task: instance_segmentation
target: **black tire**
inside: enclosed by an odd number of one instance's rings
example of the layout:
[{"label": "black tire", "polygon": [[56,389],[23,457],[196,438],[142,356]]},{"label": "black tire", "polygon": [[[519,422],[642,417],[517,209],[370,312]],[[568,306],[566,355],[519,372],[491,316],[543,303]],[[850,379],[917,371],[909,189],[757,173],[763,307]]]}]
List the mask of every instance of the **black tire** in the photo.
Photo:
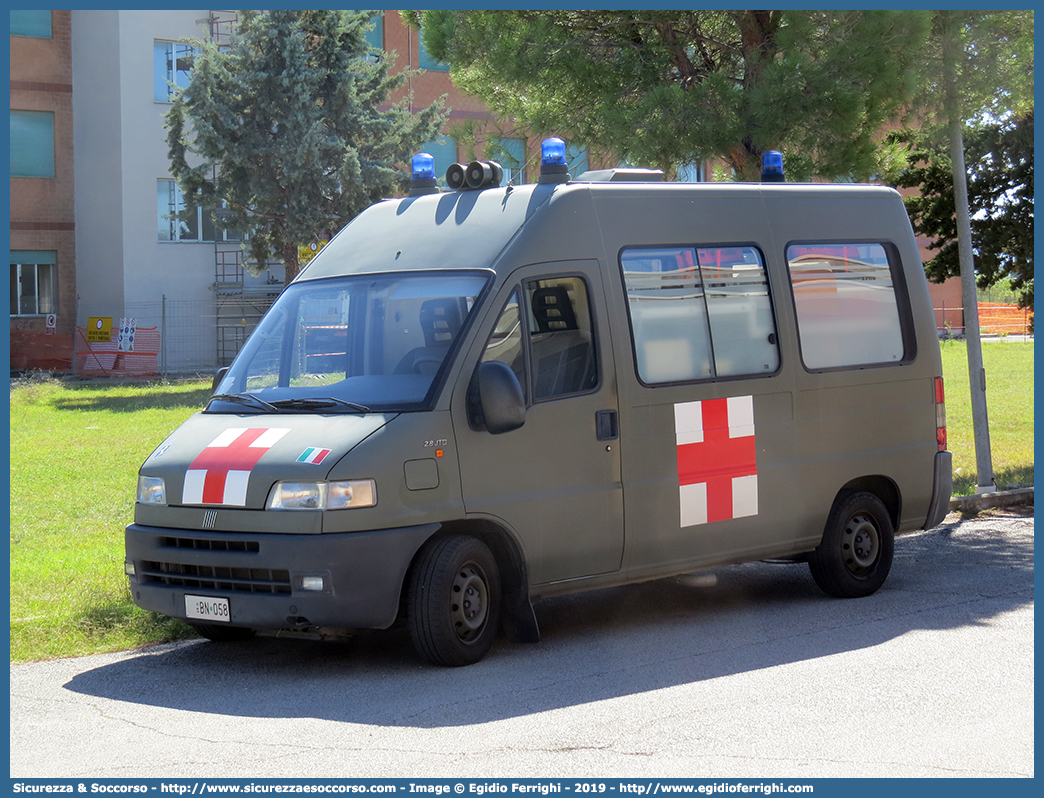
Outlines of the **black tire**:
[{"label": "black tire", "polygon": [[407,623],[415,649],[422,657],[435,664],[446,666],[463,666],[478,662],[485,656],[498,632],[501,596],[499,574],[495,559],[485,545],[473,537],[453,536],[429,542],[420,553],[411,573],[407,599]]},{"label": "black tire", "polygon": [[216,624],[204,624],[190,623],[189,625],[201,636],[213,642],[232,642],[250,639],[255,635],[254,630],[242,627],[235,627]]},{"label": "black tire", "polygon": [[894,530],[888,511],[879,498],[869,492],[855,491],[840,495],[835,502],[827,521],[822,541],[809,558],[809,567],[816,584],[829,595],[842,598],[866,597],[877,591],[887,578],[892,562],[894,550]]}]

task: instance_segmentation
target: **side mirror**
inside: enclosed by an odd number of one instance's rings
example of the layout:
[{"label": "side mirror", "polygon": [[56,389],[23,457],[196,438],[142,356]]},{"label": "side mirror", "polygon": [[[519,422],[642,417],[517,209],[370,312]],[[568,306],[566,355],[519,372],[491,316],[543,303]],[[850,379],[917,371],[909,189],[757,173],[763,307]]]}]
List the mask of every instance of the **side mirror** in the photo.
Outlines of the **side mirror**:
[{"label": "side mirror", "polygon": [[212,384],[212,393],[215,393],[218,387],[226,375],[229,369],[228,366],[218,369],[214,376]]},{"label": "side mirror", "polygon": [[512,431],[524,425],[526,412],[525,401],[520,383],[510,367],[499,361],[490,361],[480,364],[477,372],[478,394],[481,410],[486,428],[492,434],[500,434]]}]

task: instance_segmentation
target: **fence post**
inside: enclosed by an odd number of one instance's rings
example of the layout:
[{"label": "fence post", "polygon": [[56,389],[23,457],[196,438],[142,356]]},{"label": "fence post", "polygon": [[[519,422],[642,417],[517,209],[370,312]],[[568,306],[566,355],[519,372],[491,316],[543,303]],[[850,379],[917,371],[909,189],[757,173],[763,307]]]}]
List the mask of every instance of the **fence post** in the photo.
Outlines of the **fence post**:
[{"label": "fence post", "polygon": [[75,299],[74,322],[74,327],[72,337],[72,352],[71,367],[72,376],[76,377],[76,372],[77,360],[76,355],[77,345],[76,343],[78,331],[79,307],[80,298],[78,292]]},{"label": "fence post", "polygon": [[167,356],[166,358],[167,344],[166,315],[166,295],[163,293],[161,308],[161,363],[160,374],[165,380],[167,377]]}]

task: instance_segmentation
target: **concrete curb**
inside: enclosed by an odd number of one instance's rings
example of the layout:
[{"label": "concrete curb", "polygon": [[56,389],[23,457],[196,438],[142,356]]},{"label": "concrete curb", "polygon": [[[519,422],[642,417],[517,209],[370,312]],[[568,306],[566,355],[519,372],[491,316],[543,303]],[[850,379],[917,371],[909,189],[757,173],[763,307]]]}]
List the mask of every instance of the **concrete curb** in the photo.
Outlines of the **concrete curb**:
[{"label": "concrete curb", "polygon": [[949,503],[949,511],[978,512],[989,508],[1034,505],[1034,487],[957,497],[952,497]]}]

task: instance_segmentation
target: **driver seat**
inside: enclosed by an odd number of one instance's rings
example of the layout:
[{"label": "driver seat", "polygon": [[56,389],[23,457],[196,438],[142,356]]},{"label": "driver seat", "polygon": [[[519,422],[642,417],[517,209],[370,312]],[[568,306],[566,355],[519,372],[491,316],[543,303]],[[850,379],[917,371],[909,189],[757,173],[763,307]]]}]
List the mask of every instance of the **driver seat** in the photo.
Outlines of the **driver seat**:
[{"label": "driver seat", "polygon": [[434,374],[438,369],[463,323],[462,300],[456,297],[444,297],[427,300],[421,304],[419,315],[419,322],[424,335],[425,345],[411,350],[402,358],[393,371],[396,374]]}]

